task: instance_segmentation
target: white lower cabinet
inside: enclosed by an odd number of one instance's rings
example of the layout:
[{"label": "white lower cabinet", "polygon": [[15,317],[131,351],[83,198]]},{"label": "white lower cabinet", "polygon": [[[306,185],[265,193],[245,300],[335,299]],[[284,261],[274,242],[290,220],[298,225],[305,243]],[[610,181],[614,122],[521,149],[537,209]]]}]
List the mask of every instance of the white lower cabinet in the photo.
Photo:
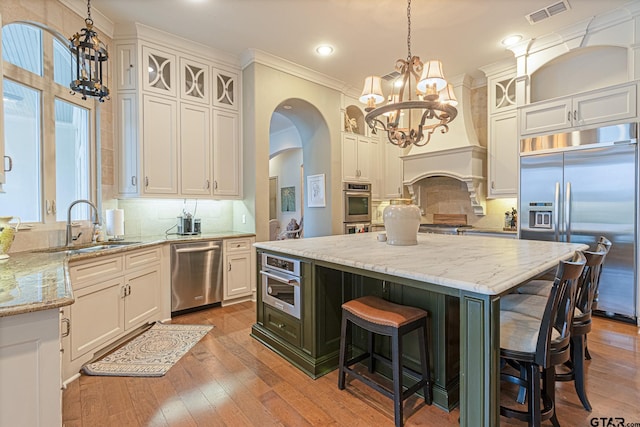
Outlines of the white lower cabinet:
[{"label": "white lower cabinet", "polygon": [[124,282],[122,277],[74,290],[75,302],[70,307],[70,329],[71,359],[74,360],[103,345],[112,341],[124,332],[123,302],[124,298]]},{"label": "white lower cabinet", "polygon": [[149,319],[160,313],[160,306],[161,296],[159,291],[160,275],[158,266],[154,266],[134,273],[126,274],[124,282],[125,296],[122,300],[124,301],[124,330],[128,331],[137,327]]},{"label": "white lower cabinet", "polygon": [[255,250],[252,245],[255,241],[255,237],[246,238],[228,239],[224,241],[224,295],[223,300],[226,302],[233,299],[251,297],[255,291],[256,273],[256,267]]},{"label": "white lower cabinet", "polygon": [[58,308],[0,318],[0,426],[58,427],[62,425],[62,397],[60,377],[60,344],[59,311]]},{"label": "white lower cabinet", "polygon": [[107,255],[86,261],[70,262],[69,273],[75,298],[74,304],[61,310],[62,315],[63,379],[68,380],[73,378],[85,363],[91,360],[97,353],[146,323],[162,320],[161,302],[163,293],[170,292],[161,277],[161,249],[157,247],[132,251],[117,255]]}]

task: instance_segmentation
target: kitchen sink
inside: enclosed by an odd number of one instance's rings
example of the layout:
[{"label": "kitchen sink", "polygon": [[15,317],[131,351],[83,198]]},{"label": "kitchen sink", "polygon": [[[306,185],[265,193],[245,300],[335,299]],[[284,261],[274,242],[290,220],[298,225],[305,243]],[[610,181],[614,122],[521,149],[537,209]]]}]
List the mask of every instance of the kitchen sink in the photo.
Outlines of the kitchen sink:
[{"label": "kitchen sink", "polygon": [[35,251],[37,252],[63,252],[84,253],[88,253],[112,249],[135,244],[139,244],[142,242],[122,241],[114,241],[112,242],[105,242],[97,243],[86,245],[81,245],[69,247],[64,246],[60,247],[54,247]]}]

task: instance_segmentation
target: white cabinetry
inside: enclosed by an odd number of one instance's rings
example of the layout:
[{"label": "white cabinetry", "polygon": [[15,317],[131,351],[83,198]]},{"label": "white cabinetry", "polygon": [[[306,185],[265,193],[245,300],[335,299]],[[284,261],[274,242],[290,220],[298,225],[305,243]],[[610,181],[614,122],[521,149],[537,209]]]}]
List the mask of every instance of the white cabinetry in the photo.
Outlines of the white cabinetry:
[{"label": "white cabinetry", "polygon": [[58,308],[0,318],[0,426],[11,426],[56,427],[62,425],[62,397],[60,377],[60,343],[59,312]]},{"label": "white cabinetry", "polygon": [[188,101],[196,102],[209,105],[210,100],[210,88],[209,65],[185,58],[180,58],[180,95],[181,99]]},{"label": "white cabinetry", "polygon": [[231,198],[241,195],[242,183],[240,170],[242,170],[242,159],[241,142],[239,136],[239,117],[237,113],[223,110],[213,110],[213,118],[214,152],[213,156],[214,166],[213,191],[215,196],[225,196]]},{"label": "white cabinetry", "polygon": [[192,195],[211,196],[211,149],[210,110],[206,107],[183,103],[180,108],[180,169],[181,195]]},{"label": "white cabinetry", "polygon": [[506,65],[497,64],[483,68],[487,76],[488,128],[488,187],[487,194],[489,198],[496,198],[517,197],[518,169],[519,157],[516,100],[516,68],[510,63]]},{"label": "white cabinetry", "polygon": [[605,89],[592,91],[586,93],[528,105],[520,108],[520,135],[529,135],[544,134],[584,127],[591,127],[595,125],[612,124],[619,123],[626,120],[634,119],[637,115],[637,88],[636,83],[617,86]]},{"label": "white cabinetry", "polygon": [[372,147],[377,148],[372,142],[371,138],[357,134],[347,133],[343,133],[342,144],[342,177],[343,181],[354,181],[371,182],[371,159]]},{"label": "white cabinetry", "polygon": [[251,297],[256,287],[256,266],[255,251],[252,245],[256,241],[252,236],[246,238],[226,239],[224,242],[224,298],[225,303],[230,300],[241,298]]},{"label": "white cabinetry", "polygon": [[488,192],[488,196],[493,198],[502,197],[516,197],[518,190],[517,186],[518,180],[518,165],[519,157],[517,131],[517,117],[516,110],[512,112],[494,115],[490,116],[489,130],[488,165],[489,169]]},{"label": "white cabinetry", "polygon": [[142,134],[143,140],[143,148],[142,152],[144,179],[144,194],[155,195],[178,195],[178,140],[177,117],[177,104],[175,100],[149,95],[143,95],[143,130]]},{"label": "white cabinetry", "polygon": [[143,66],[142,64],[143,76],[143,89],[147,92],[176,97],[176,84],[177,80],[176,67],[176,55],[147,45],[143,45],[142,50]]},{"label": "white cabinetry", "polygon": [[62,341],[63,347],[63,378],[70,378],[77,374],[82,366],[94,357],[96,353],[148,322],[160,320],[162,295],[169,290],[161,278],[161,251],[158,247],[130,251],[123,254],[102,256],[89,260],[70,262],[69,274],[75,298],[74,304],[61,310],[63,322],[67,327]]},{"label": "white cabinetry", "polygon": [[402,161],[401,156],[404,150],[390,143],[386,142],[383,144],[384,170],[383,191],[382,198],[389,199],[399,198],[403,196],[403,176]]},{"label": "white cabinetry", "polygon": [[118,187],[121,196],[212,198],[242,198],[242,158],[239,109],[239,73],[218,66],[215,58],[200,57],[179,46],[180,41],[175,40],[176,45],[165,42],[163,47],[150,41],[150,35],[143,41],[138,39],[116,40],[116,80],[116,132],[119,144]]}]

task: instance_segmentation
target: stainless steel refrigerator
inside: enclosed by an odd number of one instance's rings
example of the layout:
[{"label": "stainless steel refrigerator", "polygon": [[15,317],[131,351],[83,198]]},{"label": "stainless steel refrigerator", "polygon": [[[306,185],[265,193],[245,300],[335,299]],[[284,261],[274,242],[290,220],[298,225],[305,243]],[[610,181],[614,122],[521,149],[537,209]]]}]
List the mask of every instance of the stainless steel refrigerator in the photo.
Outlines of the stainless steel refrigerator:
[{"label": "stainless steel refrigerator", "polygon": [[587,243],[592,249],[601,234],[613,242],[612,248],[607,256],[601,277],[596,309],[607,315],[637,321],[638,272],[638,168],[637,123],[632,123],[577,132],[521,139],[520,176],[520,238],[525,239]]}]

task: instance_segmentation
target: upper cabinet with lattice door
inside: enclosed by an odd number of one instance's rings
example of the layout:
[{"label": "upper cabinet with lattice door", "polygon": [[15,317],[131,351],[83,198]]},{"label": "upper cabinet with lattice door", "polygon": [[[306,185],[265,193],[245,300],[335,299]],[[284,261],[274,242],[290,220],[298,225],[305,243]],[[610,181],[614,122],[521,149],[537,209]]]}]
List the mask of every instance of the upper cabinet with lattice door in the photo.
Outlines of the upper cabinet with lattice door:
[{"label": "upper cabinet with lattice door", "polygon": [[180,60],[180,99],[206,104],[210,103],[210,69],[208,65],[181,57]]},{"label": "upper cabinet with lattice door", "polygon": [[220,107],[236,111],[238,110],[239,100],[239,94],[238,73],[219,68],[213,67],[213,107]]},{"label": "upper cabinet with lattice door", "polygon": [[175,55],[158,49],[147,46],[143,46],[142,50],[143,60],[143,89],[147,91],[176,97],[176,89],[178,78],[176,71],[176,64],[177,60]]}]

